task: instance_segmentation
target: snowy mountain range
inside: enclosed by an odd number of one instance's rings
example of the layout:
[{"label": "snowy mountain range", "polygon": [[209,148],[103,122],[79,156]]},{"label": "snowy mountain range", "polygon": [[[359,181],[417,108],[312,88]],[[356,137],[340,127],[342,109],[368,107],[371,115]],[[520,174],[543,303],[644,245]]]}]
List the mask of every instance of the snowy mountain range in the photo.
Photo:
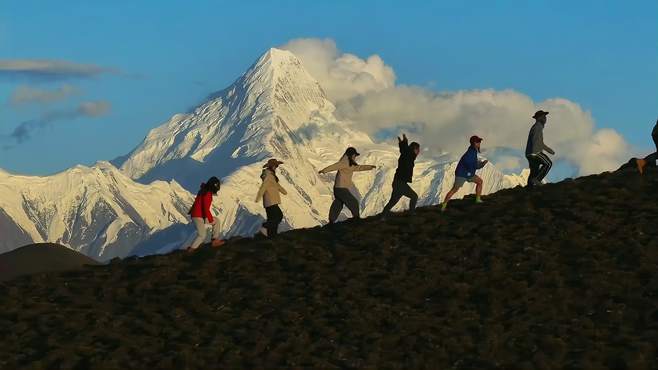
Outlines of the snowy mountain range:
[{"label": "snowy mountain range", "polygon": [[[270,49],[236,81],[229,87],[212,95],[208,100],[189,113],[174,115],[169,121],[150,131],[142,143],[129,154],[110,163],[102,161],[90,168],[79,166],[51,177],[26,177],[0,172],[0,231],[9,233],[12,237],[0,243],[0,252],[34,241],[45,240],[62,243],[98,259],[166,252],[183,245],[192,231],[186,213],[201,182],[213,175],[223,179],[222,188],[216,200],[218,218],[225,236],[254,234],[265,216],[262,205],[253,201],[259,185],[262,165],[267,158],[275,157],[285,162],[280,168],[281,183],[289,192],[283,199],[284,229],[310,227],[325,223],[332,199],[333,175],[320,175],[317,170],[337,161],[348,146],[355,146],[360,152],[359,163],[377,165],[377,170],[358,173],[354,176],[355,187],[365,216],[379,213],[388,199],[398,157],[397,138],[387,143],[377,143],[351,123],[338,120],[334,115],[335,108],[319,84],[306,70],[298,58],[289,51]],[[436,204],[452,185],[456,163],[451,156],[427,158],[422,155],[417,159],[413,186],[420,196],[419,205]],[[525,183],[526,175],[505,175],[491,163],[479,172],[485,181],[484,194]],[[457,196],[473,191],[468,185]],[[408,206],[405,201],[397,209]]]}]

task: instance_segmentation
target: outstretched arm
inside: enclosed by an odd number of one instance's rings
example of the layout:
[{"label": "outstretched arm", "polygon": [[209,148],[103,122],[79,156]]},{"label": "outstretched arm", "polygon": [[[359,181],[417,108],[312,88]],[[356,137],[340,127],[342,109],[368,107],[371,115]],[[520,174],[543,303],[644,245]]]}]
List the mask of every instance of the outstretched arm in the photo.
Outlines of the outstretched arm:
[{"label": "outstretched arm", "polygon": [[355,167],[354,171],[367,171],[375,169],[377,167],[374,165],[359,165],[357,166],[353,166],[354,169]]},{"label": "outstretched arm", "polygon": [[340,161],[327,167],[318,172],[323,174],[325,173],[339,170],[347,167],[349,165],[344,162],[344,161]]}]

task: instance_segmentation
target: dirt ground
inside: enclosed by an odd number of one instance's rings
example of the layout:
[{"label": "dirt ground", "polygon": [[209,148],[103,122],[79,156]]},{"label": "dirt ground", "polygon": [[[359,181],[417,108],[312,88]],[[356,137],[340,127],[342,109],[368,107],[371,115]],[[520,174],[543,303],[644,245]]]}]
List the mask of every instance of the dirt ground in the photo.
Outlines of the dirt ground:
[{"label": "dirt ground", "polygon": [[235,239],[217,251],[206,247],[191,255],[183,252],[121,261],[71,272],[43,274],[0,283],[0,369],[75,369],[98,368],[164,369],[266,368],[543,369],[658,369],[658,173],[653,169],[642,178],[632,170],[565,181],[531,190],[519,188],[499,192],[478,206],[470,199],[452,202],[447,212],[441,215],[437,207],[419,208],[414,215],[403,214],[289,232],[271,240]]}]

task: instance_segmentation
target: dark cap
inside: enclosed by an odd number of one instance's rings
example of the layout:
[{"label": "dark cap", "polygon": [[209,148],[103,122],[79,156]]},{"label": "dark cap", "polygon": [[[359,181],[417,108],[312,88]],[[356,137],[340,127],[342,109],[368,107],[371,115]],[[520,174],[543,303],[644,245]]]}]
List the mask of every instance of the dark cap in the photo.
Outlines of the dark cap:
[{"label": "dark cap", "polygon": [[269,159],[263,167],[264,168],[271,168],[282,164],[285,163],[277,160],[278,159],[271,158],[273,159]]},{"label": "dark cap", "polygon": [[539,118],[539,117],[548,115],[550,113],[547,111],[539,110],[531,117],[534,118]]},{"label": "dark cap", "polygon": [[356,149],[357,148],[352,147],[348,147],[345,153],[345,155],[350,156],[354,155],[358,156],[360,155]]},{"label": "dark cap", "polygon": [[476,135],[475,135],[470,138],[470,142],[471,144],[475,143],[479,143],[483,141],[484,140],[480,137]]}]

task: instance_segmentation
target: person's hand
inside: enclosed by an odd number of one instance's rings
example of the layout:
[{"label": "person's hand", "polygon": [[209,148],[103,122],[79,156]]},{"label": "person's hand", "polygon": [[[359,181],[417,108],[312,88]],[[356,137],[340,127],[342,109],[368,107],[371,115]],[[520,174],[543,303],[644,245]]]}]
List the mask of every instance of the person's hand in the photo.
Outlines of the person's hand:
[{"label": "person's hand", "polygon": [[406,141],[407,141],[406,133],[405,135],[403,132],[403,140]]},{"label": "person's hand", "polygon": [[399,143],[403,142],[402,141],[402,139],[398,136],[397,138]]},{"label": "person's hand", "polygon": [[548,150],[549,154],[554,155],[556,154],[554,150],[550,149]]},{"label": "person's hand", "polygon": [[324,174],[326,173],[322,170],[318,171],[319,174]]}]

